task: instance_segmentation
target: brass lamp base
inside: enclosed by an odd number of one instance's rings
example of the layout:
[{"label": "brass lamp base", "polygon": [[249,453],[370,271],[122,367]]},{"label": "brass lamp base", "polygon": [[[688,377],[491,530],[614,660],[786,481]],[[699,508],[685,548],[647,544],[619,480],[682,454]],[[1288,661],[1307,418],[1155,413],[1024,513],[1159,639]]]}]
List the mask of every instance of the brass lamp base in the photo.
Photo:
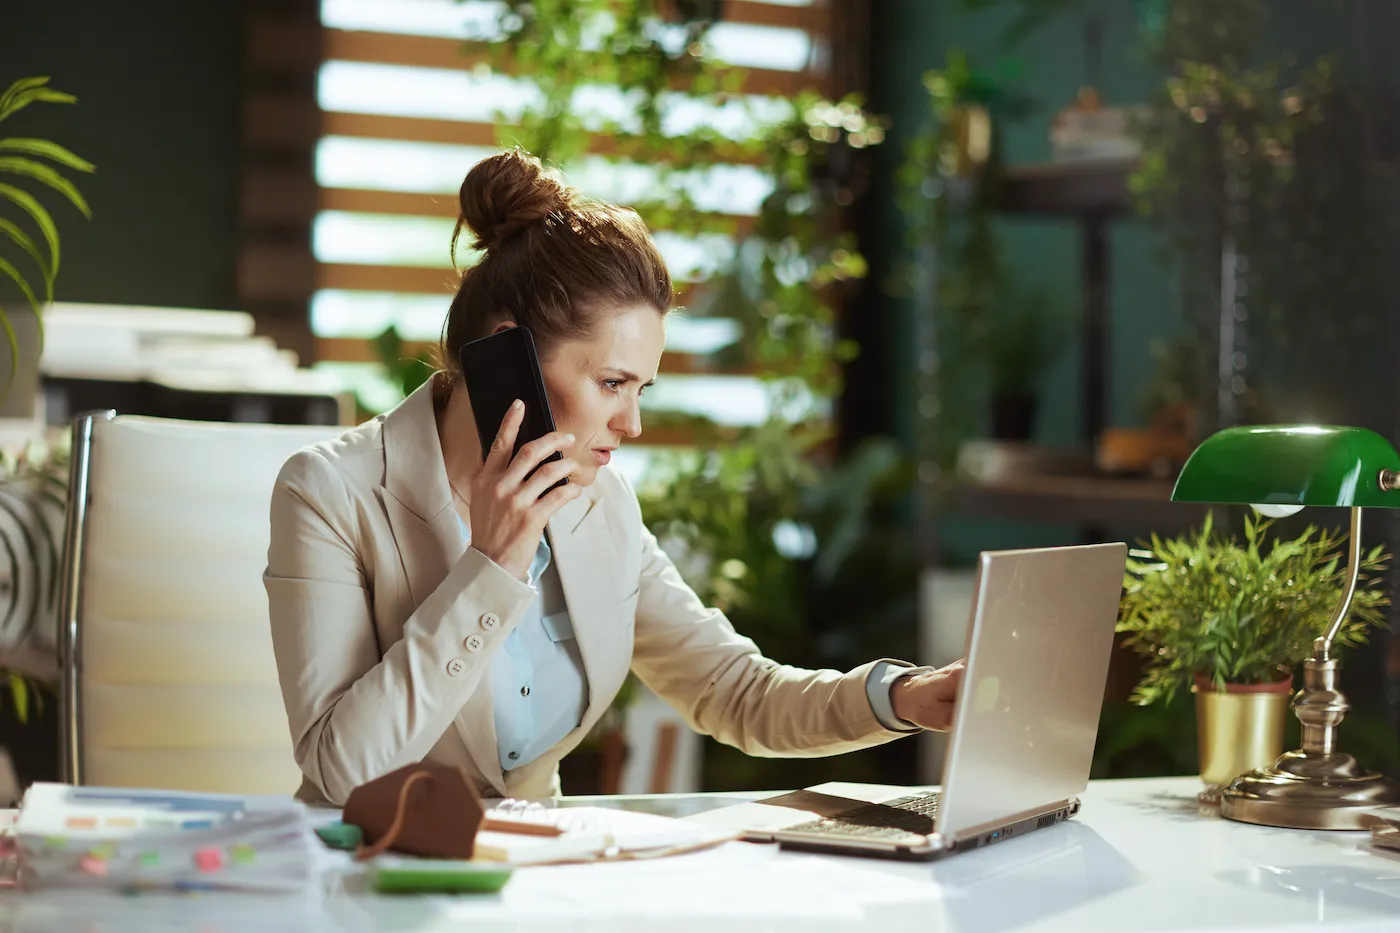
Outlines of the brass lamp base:
[{"label": "brass lamp base", "polygon": [[1221,794],[1220,814],[1227,818],[1250,823],[1288,828],[1334,830],[1369,830],[1376,809],[1400,806],[1400,782],[1362,768],[1351,755],[1340,753],[1323,755],[1301,750],[1286,753],[1270,769],[1249,772],[1236,778]]}]

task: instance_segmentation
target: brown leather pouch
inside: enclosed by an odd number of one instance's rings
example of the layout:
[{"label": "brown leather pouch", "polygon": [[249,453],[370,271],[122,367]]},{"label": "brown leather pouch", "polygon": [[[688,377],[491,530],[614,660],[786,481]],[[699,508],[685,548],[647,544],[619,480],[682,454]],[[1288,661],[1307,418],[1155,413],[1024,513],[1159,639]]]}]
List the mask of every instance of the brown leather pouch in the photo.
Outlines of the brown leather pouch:
[{"label": "brown leather pouch", "polygon": [[418,763],[398,769],[353,789],[344,806],[343,822],[360,828],[365,839],[355,856],[362,860],[388,850],[410,855],[438,858],[467,859],[473,855],[475,838],[484,816],[483,806],[469,778],[460,768]]}]

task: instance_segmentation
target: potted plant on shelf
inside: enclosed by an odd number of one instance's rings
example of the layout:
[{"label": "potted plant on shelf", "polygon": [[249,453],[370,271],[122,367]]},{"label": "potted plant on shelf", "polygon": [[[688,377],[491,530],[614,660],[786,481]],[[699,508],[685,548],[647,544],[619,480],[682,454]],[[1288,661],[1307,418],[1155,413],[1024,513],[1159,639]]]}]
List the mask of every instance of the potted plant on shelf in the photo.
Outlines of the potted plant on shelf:
[{"label": "potted plant on shelf", "polygon": [[[1243,541],[1217,532],[1209,515],[1198,531],[1168,539],[1152,536],[1150,554],[1135,550],[1128,563],[1118,629],[1146,666],[1132,699],[1140,705],[1168,701],[1185,687],[1195,692],[1201,777],[1209,787],[1223,786],[1244,771],[1269,766],[1281,755],[1294,670],[1312,654],[1313,643],[1326,629],[1346,581],[1343,534],[1310,526],[1292,540],[1266,540],[1273,522],[1245,517]],[[1379,546],[1365,555],[1350,613],[1333,642],[1337,648],[1365,643],[1369,629],[1382,622],[1389,600],[1380,576],[1390,558]]]}]

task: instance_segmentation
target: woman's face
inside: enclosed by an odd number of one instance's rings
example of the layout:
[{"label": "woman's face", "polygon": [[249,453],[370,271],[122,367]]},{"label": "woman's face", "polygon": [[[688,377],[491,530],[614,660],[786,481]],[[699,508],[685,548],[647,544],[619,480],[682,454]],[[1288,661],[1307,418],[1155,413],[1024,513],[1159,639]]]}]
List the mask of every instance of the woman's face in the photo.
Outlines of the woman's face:
[{"label": "woman's face", "polygon": [[576,443],[562,454],[577,461],[579,469],[569,480],[585,487],[595,481],[599,468],[609,462],[612,452],[626,440],[639,437],[642,427],[638,400],[656,377],[665,343],[664,317],[648,305],[624,309],[600,320],[592,337],[557,344],[540,363],[557,430],[575,435]]}]

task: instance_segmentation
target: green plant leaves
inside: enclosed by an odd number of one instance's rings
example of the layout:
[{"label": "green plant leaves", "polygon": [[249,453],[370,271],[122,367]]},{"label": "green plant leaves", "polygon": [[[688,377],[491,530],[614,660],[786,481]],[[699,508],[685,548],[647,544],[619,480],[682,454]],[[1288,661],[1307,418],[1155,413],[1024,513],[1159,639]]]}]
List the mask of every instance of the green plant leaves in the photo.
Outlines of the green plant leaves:
[{"label": "green plant leaves", "polygon": [[57,227],[48,211],[31,195],[22,189],[8,184],[0,183],[0,198],[8,199],[20,207],[32,219],[43,235],[49,249],[50,258],[48,268],[49,276],[57,276],[60,258],[60,243]]},{"label": "green plant leaves", "polygon": [[12,699],[15,707],[16,717],[22,724],[27,723],[29,712],[29,697],[28,684],[22,676],[14,672],[6,672]]},{"label": "green plant leaves", "polygon": [[[0,201],[8,201],[22,211],[24,219],[39,229],[48,251],[47,259],[34,240],[20,225],[0,216],[0,242],[8,241],[17,245],[38,267],[43,280],[42,301],[27,277],[16,265],[0,256],[0,273],[13,282],[34,310],[39,327],[40,351],[43,344],[42,303],[52,302],[54,285],[60,267],[60,241],[57,227],[47,209],[31,193],[14,184],[0,183]],[[44,159],[74,171],[92,173],[93,165],[57,143],[30,137],[0,137],[0,173],[33,180],[63,196],[86,217],[91,217],[91,209],[75,185]],[[75,103],[76,97],[47,88],[47,76],[17,79],[0,97],[0,122],[32,103]],[[0,312],[0,327],[5,333],[11,356],[11,380],[17,372],[19,345],[12,323]]]},{"label": "green plant leaves", "polygon": [[[1198,531],[1169,539],[1152,536],[1150,562],[1134,556],[1128,563],[1118,628],[1128,646],[1143,657],[1147,667],[1133,699],[1140,704],[1170,698],[1201,674],[1221,688],[1228,683],[1271,682],[1312,655],[1312,641],[1324,632],[1341,597],[1347,572],[1342,559],[1346,538],[1337,532],[1310,527],[1292,540],[1270,541],[1266,535],[1272,523],[1245,518],[1244,542],[1217,534],[1209,515]],[[1360,579],[1349,615],[1335,641],[1337,648],[1363,643],[1370,629],[1382,623],[1389,600],[1380,577],[1390,558],[1380,547],[1363,555]]]},{"label": "green plant leaves", "polygon": [[87,217],[91,216],[90,208],[75,186],[58,172],[49,166],[31,159],[19,157],[0,157],[0,171],[34,178],[62,194]]}]

